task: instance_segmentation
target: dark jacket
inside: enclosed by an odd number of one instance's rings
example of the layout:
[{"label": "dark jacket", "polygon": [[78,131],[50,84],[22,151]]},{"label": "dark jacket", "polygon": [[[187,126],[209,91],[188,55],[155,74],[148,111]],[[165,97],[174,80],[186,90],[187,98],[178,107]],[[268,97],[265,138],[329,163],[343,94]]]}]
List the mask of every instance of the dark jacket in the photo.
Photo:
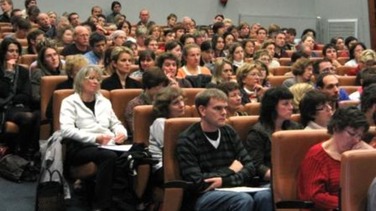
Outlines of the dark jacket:
[{"label": "dark jacket", "polygon": [[[119,77],[116,73],[113,73],[111,76],[103,80],[102,85],[101,83],[101,88],[106,90],[110,91],[114,89],[124,89],[121,84]],[[129,77],[127,77],[126,80],[126,86],[125,88],[142,88],[142,84],[138,81]]]}]

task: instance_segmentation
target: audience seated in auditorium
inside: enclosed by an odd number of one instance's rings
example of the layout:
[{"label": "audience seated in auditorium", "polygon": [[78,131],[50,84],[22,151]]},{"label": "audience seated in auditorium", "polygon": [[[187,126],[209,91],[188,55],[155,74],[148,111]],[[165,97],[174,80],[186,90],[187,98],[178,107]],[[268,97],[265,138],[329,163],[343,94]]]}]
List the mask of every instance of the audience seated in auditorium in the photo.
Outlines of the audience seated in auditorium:
[{"label": "audience seated in auditorium", "polygon": [[345,90],[339,88],[339,82],[337,76],[333,73],[327,72],[325,72],[320,74],[316,80],[316,88],[321,92],[325,94],[330,98],[328,99],[332,102],[330,104],[333,110],[336,110],[338,107],[338,102],[344,100],[349,100],[349,98]]},{"label": "audience seated in auditorium", "polygon": [[0,1],[1,7],[1,9],[3,13],[0,16],[0,22],[10,22],[11,14],[12,9],[13,11],[13,1],[11,0],[2,0]]},{"label": "audience seated in auditorium", "polygon": [[112,193],[112,184],[114,180],[113,174],[117,156],[116,152],[99,148],[98,145],[123,144],[128,137],[127,131],[115,115],[109,100],[100,94],[100,83],[102,76],[100,68],[96,66],[87,66],[79,71],[75,78],[74,85],[75,93],[65,98],[62,102],[60,113],[60,122],[61,134],[66,145],[66,156],[65,165],[70,166],[81,165],[90,162],[94,162],[97,166],[97,172],[95,177],[96,183],[95,182],[94,196],[91,202],[93,209],[107,209],[111,207]]},{"label": "audience seated in auditorium", "polygon": [[141,94],[130,101],[125,109],[125,111],[124,115],[127,122],[128,132],[133,135],[133,127],[134,129],[133,120],[133,108],[139,105],[151,105],[153,102],[156,95],[162,88],[167,86],[169,84],[169,80],[162,70],[159,68],[155,67],[145,71],[142,78],[143,90]]},{"label": "audience seated in auditorium", "polygon": [[56,48],[53,43],[48,43],[43,47],[42,47],[38,54],[37,61],[37,66],[31,73],[31,88],[33,100],[33,103],[36,108],[39,108],[40,104],[40,87],[41,79],[43,76],[56,75],[65,75],[65,70],[64,72],[62,61],[61,63],[60,57]]},{"label": "audience seated in auditorium", "polygon": [[192,85],[187,79],[183,78],[176,78],[177,72],[178,72],[179,62],[178,58],[173,54],[171,53],[164,53],[160,55],[159,55],[157,59],[157,66],[162,69],[169,80],[170,81],[169,85],[172,86],[177,86],[181,88],[190,88],[193,86]]},{"label": "audience seated in auditorium", "polygon": [[310,148],[307,153],[301,164],[298,177],[298,195],[301,200],[306,200],[311,201],[315,204],[315,209],[326,210],[331,210],[339,208],[340,180],[341,154],[349,150],[362,149],[372,149],[372,147],[364,142],[362,140],[363,135],[369,130],[369,125],[364,114],[355,107],[338,108],[333,115],[327,127],[331,138],[315,145]]},{"label": "audience seated in auditorium", "polygon": [[139,81],[143,80],[142,79],[143,73],[147,70],[154,67],[155,65],[156,56],[154,52],[153,51],[148,49],[148,50],[141,51],[139,54],[138,63],[139,69],[135,71],[130,74],[130,77]]},{"label": "audience seated in auditorium", "polygon": [[376,116],[376,84],[372,84],[368,86],[363,90],[360,100],[361,104],[360,105],[361,111],[365,114],[367,121],[370,126],[375,126]]},{"label": "audience seated in auditorium", "polygon": [[234,42],[229,48],[227,57],[232,63],[233,74],[236,75],[238,67],[239,68],[243,63],[244,65],[244,50],[242,45],[240,44],[242,43]]},{"label": "audience seated in auditorium", "polygon": [[301,123],[306,130],[313,129],[326,129],[330,119],[331,119],[333,113],[332,108],[330,105],[330,101],[326,95],[322,93],[317,90],[311,90],[306,93],[300,102],[299,106],[301,121]]},{"label": "audience seated in auditorium", "polygon": [[341,65],[337,59],[338,57],[338,51],[336,46],[332,44],[327,44],[323,47],[322,52],[322,54],[324,58],[326,58],[330,60],[332,64],[335,68],[342,67],[342,63]]},{"label": "audience seated in auditorium", "polygon": [[247,103],[254,102],[259,102],[261,99],[266,89],[262,86],[262,78],[263,76],[262,71],[262,67],[261,63],[245,63],[238,69],[236,77],[238,83],[240,87],[240,91],[242,95],[242,103],[243,105]]},{"label": "audience seated in auditorium", "polygon": [[269,54],[272,59],[269,62],[268,66],[269,68],[272,67],[277,67],[281,66],[277,59],[277,58],[274,57],[275,53],[275,50],[276,46],[274,42],[272,41],[266,41],[262,44],[261,49],[263,49],[267,50]]},{"label": "audience seated in auditorium", "polygon": [[249,131],[247,138],[244,143],[245,147],[250,155],[251,158],[255,165],[257,175],[266,183],[270,182],[271,176],[271,137],[272,133],[282,130],[301,129],[301,125],[291,120],[291,116],[293,112],[293,107],[292,103],[293,95],[288,89],[280,85],[279,87],[271,88],[266,91],[261,101],[261,104],[259,120]]},{"label": "audience seated in auditorium", "polygon": [[154,120],[150,128],[149,145],[149,149],[151,153],[154,160],[158,161],[153,165],[152,172],[152,180],[153,184],[163,188],[164,183],[163,164],[162,160],[163,156],[164,138],[164,127],[166,119],[171,118],[182,117],[185,113],[185,107],[184,98],[185,98],[183,90],[177,87],[168,86],[160,90],[156,96],[153,105],[153,114]]},{"label": "audience seated in auditorium", "polygon": [[107,47],[107,40],[105,36],[99,33],[95,32],[91,34],[89,39],[89,43],[92,50],[84,54],[84,56],[88,59],[89,63],[90,64],[94,65],[98,65],[102,67],[104,67],[104,54]]},{"label": "audience seated in auditorium", "polygon": [[[358,66],[358,64],[360,61],[360,56],[362,52],[366,49],[367,49],[364,43],[358,42],[359,43],[354,43],[350,49],[349,50],[349,58],[350,60],[345,63],[344,66],[354,67],[354,68]],[[355,75],[354,73],[353,75]]]},{"label": "audience seated in auditorium", "polygon": [[134,62],[133,53],[129,48],[118,46],[113,48],[110,58],[110,63],[113,72],[111,76],[103,80],[101,87],[102,89],[111,90],[116,89],[137,88],[141,88],[142,86],[140,82],[130,77],[131,66]]},{"label": "audience seated in auditorium", "polygon": [[290,92],[294,95],[292,102],[293,106],[293,112],[295,113],[299,113],[299,106],[301,101],[307,92],[311,90],[315,89],[313,85],[308,83],[297,83],[290,87],[289,88]]},{"label": "audience seated in auditorium", "polygon": [[[78,55],[71,55],[66,57],[65,61],[65,72],[67,76],[67,80],[57,84],[55,90],[68,89],[73,89],[73,85],[74,79],[77,74],[80,70],[80,69],[89,65],[88,61],[85,56],[81,54],[76,54]],[[51,95],[51,98],[47,107],[46,112],[46,117],[52,120],[53,116],[53,110],[52,105],[53,107],[53,100]]]},{"label": "audience seated in auditorium", "polygon": [[90,51],[89,40],[90,32],[87,27],[81,26],[76,26],[74,29],[73,40],[74,38],[74,43],[71,44],[65,47],[64,48],[61,52],[61,55],[65,56],[77,54],[84,54]]},{"label": "audience seated in auditorium", "polygon": [[28,70],[18,64],[21,53],[21,45],[15,38],[5,38],[0,45],[0,65],[1,69],[0,74],[0,90],[1,110],[0,114],[2,121],[0,121],[1,130],[3,130],[5,122],[8,121],[15,123],[19,128],[19,132],[14,141],[9,142],[11,148],[14,153],[22,156],[30,160],[39,150],[39,122],[40,116],[38,112],[33,112],[32,107],[31,81],[30,83]]},{"label": "audience seated in auditorium", "polygon": [[248,116],[247,112],[242,111],[239,109],[243,108],[242,101],[241,103],[242,93],[240,92],[240,88],[237,82],[229,81],[220,84],[215,88],[217,88],[222,91],[227,95],[228,101],[227,103],[228,105],[226,109],[227,117],[228,118],[232,116]]},{"label": "audience seated in auditorium", "polygon": [[193,124],[182,133],[177,141],[176,154],[182,179],[193,183],[194,185],[184,194],[191,203],[187,203],[182,207],[193,206],[190,208],[197,210],[264,210],[266,211],[273,210],[273,206],[271,190],[269,189],[251,193],[224,191],[217,190],[217,188],[228,187],[246,186],[255,174],[255,168],[252,160],[248,154],[237,134],[230,126],[226,125],[226,118],[227,96],[221,91],[217,89],[206,89],[197,95],[195,101],[195,105],[201,117],[201,121]]},{"label": "audience seated in auditorium", "polygon": [[292,72],[294,76],[293,78],[289,78],[284,81],[282,85],[288,88],[295,84],[300,83],[305,83],[314,84],[312,83],[313,69],[313,62],[310,60],[306,58],[299,58],[292,66]]}]

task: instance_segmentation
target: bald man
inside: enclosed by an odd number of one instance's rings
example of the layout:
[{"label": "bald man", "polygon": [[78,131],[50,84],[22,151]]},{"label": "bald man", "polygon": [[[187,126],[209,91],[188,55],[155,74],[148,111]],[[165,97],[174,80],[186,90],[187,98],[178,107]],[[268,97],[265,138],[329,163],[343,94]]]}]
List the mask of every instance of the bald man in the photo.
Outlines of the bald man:
[{"label": "bald man", "polygon": [[90,51],[91,50],[89,44],[89,38],[91,33],[87,27],[81,26],[77,26],[74,30],[74,36],[73,34],[74,43],[71,44],[67,46],[62,50],[61,55],[65,56],[79,54],[84,54]]}]

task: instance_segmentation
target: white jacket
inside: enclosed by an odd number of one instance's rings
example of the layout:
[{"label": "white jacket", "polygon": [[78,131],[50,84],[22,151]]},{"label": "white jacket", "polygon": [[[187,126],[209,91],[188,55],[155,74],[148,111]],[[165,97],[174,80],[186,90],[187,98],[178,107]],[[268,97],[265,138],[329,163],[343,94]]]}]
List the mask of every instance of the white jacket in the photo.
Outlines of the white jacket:
[{"label": "white jacket", "polygon": [[63,100],[62,103],[60,113],[60,123],[61,133],[64,138],[68,138],[83,142],[84,143],[91,143],[95,144],[97,136],[101,134],[106,134],[110,135],[114,137],[119,133],[124,133],[127,137],[127,131],[118,119],[115,114],[112,108],[111,102],[107,98],[103,97],[100,93],[96,94],[95,111],[95,115],[83,102],[80,97],[78,93],[74,93]]}]

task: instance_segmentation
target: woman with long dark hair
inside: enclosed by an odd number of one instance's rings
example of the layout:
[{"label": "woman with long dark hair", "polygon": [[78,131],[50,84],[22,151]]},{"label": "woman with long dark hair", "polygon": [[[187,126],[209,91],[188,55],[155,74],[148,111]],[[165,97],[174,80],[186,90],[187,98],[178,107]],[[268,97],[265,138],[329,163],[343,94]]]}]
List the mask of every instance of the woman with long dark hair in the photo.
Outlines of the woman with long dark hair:
[{"label": "woman with long dark hair", "polygon": [[301,126],[297,123],[291,120],[291,116],[293,112],[293,107],[292,103],[293,95],[287,88],[280,86],[279,87],[271,88],[266,91],[261,101],[261,104],[259,120],[250,130],[244,144],[254,162],[257,173],[261,179],[267,182],[271,180],[271,137],[274,132],[282,130],[301,129]]},{"label": "woman with long dark hair", "polygon": [[21,45],[15,38],[5,38],[0,45],[0,104],[1,114],[3,121],[1,121],[1,128],[3,128],[3,124],[7,121],[15,123],[19,128],[19,133],[16,137],[16,141],[12,147],[19,154],[27,158],[31,158],[33,154],[39,151],[39,116],[38,112],[32,112],[31,107],[31,102],[32,98],[31,93],[31,84],[29,78],[29,73],[27,69],[18,64],[22,49]]}]

